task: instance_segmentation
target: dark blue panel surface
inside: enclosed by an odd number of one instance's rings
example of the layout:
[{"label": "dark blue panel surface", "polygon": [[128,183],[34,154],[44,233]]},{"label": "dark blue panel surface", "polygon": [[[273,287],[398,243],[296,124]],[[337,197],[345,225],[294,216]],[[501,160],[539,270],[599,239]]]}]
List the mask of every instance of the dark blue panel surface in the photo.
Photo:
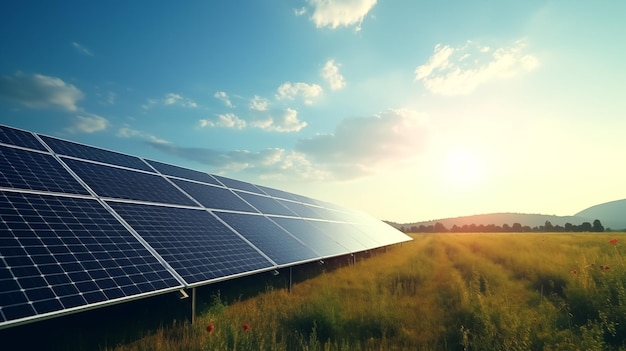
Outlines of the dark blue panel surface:
[{"label": "dark blue panel surface", "polygon": [[64,162],[84,181],[100,196],[107,197],[183,205],[196,206],[194,202],[181,192],[165,179],[158,175],[145,173],[74,160],[72,159],[63,158]]},{"label": "dark blue panel surface", "polygon": [[248,193],[238,191],[237,194],[261,212],[261,213],[271,215],[278,215],[295,216],[295,213],[279,203],[278,201],[270,197]]},{"label": "dark blue panel surface", "polygon": [[54,152],[61,155],[65,155],[114,165],[147,171],[153,171],[147,164],[137,157],[97,148],[46,136],[40,135],[46,144],[52,148]]},{"label": "dark blue panel surface", "polygon": [[20,149],[15,149],[10,147],[0,146],[0,186],[14,188],[46,191],[66,193],[83,194],[88,194],[87,190],[50,154],[46,154]]},{"label": "dark blue panel surface", "polygon": [[159,162],[151,160],[145,160],[151,165],[158,171],[163,174],[186,179],[193,180],[210,184],[216,185],[220,185],[213,177],[206,173],[177,166]]},{"label": "dark blue panel surface", "polygon": [[2,143],[14,145],[43,151],[46,151],[46,149],[36,138],[33,134],[29,132],[0,125],[0,143]]},{"label": "dark blue panel surface", "polygon": [[341,245],[331,237],[327,235],[319,228],[313,225],[314,221],[303,220],[298,218],[272,217],[270,218],[294,236],[306,244],[310,248],[324,257],[328,257],[341,255],[349,253],[349,250]]},{"label": "dark blue panel surface", "polygon": [[118,214],[122,216],[189,284],[199,283],[216,279],[272,267],[271,263],[241,238],[205,210],[200,210],[111,202],[110,204]]},{"label": "dark blue panel surface", "polygon": [[306,205],[300,203],[282,200],[278,200],[279,203],[290,210],[295,213],[299,216],[305,218],[319,219],[323,219],[319,212],[316,211],[316,208]]},{"label": "dark blue panel surface", "polygon": [[351,224],[345,223],[321,221],[316,221],[312,224],[320,229],[326,234],[346,248],[351,252],[357,252],[375,248],[381,246],[381,245]]},{"label": "dark blue panel surface", "polygon": [[212,175],[225,186],[233,189],[242,190],[259,194],[263,194],[263,192],[253,184],[220,176],[216,175]]},{"label": "dark blue panel surface", "polygon": [[280,265],[305,261],[320,258],[320,256],[314,252],[266,217],[258,215],[214,212],[224,221],[258,248],[275,262]]},{"label": "dark blue panel surface", "polygon": [[295,196],[292,194],[288,192],[276,189],[263,186],[259,185],[256,185],[259,189],[263,191],[264,193],[273,197],[291,200],[296,200]]},{"label": "dark blue panel surface", "polygon": [[0,323],[97,303],[180,286],[179,282],[158,261],[152,254],[103,207],[95,200],[0,191],[0,273]]},{"label": "dark blue panel surface", "polygon": [[225,188],[174,179],[172,179],[174,183],[199,202],[205,207],[211,209],[216,209],[251,212],[258,212],[251,207],[229,190]]}]

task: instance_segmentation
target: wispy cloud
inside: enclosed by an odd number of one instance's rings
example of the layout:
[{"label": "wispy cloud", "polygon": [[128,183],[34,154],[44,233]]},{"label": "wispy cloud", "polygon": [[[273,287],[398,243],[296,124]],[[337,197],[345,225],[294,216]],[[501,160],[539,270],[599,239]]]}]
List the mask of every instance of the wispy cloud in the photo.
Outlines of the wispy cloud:
[{"label": "wispy cloud", "polygon": [[76,42],[72,42],[71,44],[74,48],[75,50],[81,54],[88,56],[94,56],[94,55],[91,50],[90,50],[84,46]]},{"label": "wispy cloud", "polygon": [[296,16],[300,16],[305,14],[307,11],[306,7],[303,7],[299,9],[294,9],[294,13]]},{"label": "wispy cloud", "polygon": [[337,64],[335,64],[334,60],[328,60],[324,66],[321,73],[322,77],[326,80],[332,90],[336,90],[344,88],[346,84],[344,77],[339,73],[339,68]]},{"label": "wispy cloud", "polygon": [[311,19],[315,24],[317,28],[328,27],[335,29],[339,27],[344,27],[355,26],[355,31],[360,31],[363,20],[368,13],[376,4],[378,0],[337,0],[333,1],[325,0],[308,0],[309,5],[313,8]]},{"label": "wispy cloud", "polygon": [[368,117],[344,119],[337,127],[333,134],[320,134],[310,138],[299,140],[295,147],[295,151],[303,154],[318,168],[326,171],[338,179],[349,179],[379,172],[384,170],[391,166],[407,162],[413,159],[423,151],[429,132],[424,116],[414,111],[405,109],[391,109],[381,113]]},{"label": "wispy cloud", "polygon": [[533,70],[539,66],[539,61],[535,56],[525,53],[526,44],[523,40],[519,40],[509,47],[503,47],[494,50],[486,46],[482,46],[470,41],[459,47],[454,47],[438,44],[435,48],[433,54],[426,63],[417,67],[415,71],[415,79],[422,82],[427,89],[436,94],[452,96],[457,95],[465,95],[474,91],[479,86],[494,80],[509,78]]},{"label": "wispy cloud", "polygon": [[149,109],[153,107],[158,105],[171,106],[179,106],[187,108],[197,108],[198,106],[196,102],[191,99],[183,97],[182,95],[175,93],[168,93],[161,99],[148,99],[146,103],[142,105],[142,108]]},{"label": "wispy cloud", "polygon": [[121,138],[137,138],[148,142],[152,144],[170,144],[170,142],[164,139],[162,139],[148,133],[141,131],[126,126],[121,128],[117,131],[116,135]]},{"label": "wispy cloud", "polygon": [[89,114],[81,117],[81,115],[75,117],[74,124],[66,129],[69,133],[89,133],[89,134],[105,130],[109,126],[109,122],[106,118],[93,114]]},{"label": "wispy cloud", "polygon": [[214,97],[221,101],[228,107],[232,108],[234,107],[232,103],[229,98],[229,97],[226,93],[222,91],[219,91],[214,94]]},{"label": "wispy cloud", "polygon": [[70,111],[76,111],[78,108],[76,103],[83,98],[85,94],[73,85],[65,82],[60,78],[38,74],[29,74],[18,72],[11,76],[4,76],[0,77],[0,97],[21,104],[30,108],[48,108],[55,107]]},{"label": "wispy cloud", "polygon": [[288,108],[283,113],[271,113],[267,111],[253,115],[249,121],[247,121],[232,113],[223,114],[219,114],[214,118],[201,119],[199,122],[200,127],[205,128],[217,127],[238,129],[251,128],[259,129],[270,132],[281,132],[286,133],[299,131],[307,126],[307,122],[299,120],[296,110]]},{"label": "wispy cloud", "polygon": [[258,151],[242,150],[232,150],[228,151],[206,148],[183,147],[172,144],[150,143],[153,147],[161,151],[211,167],[210,172],[222,174],[237,172],[252,174],[261,179],[287,179],[320,180],[329,176],[325,172],[314,168],[312,164],[302,154],[280,148],[269,148]]},{"label": "wispy cloud", "polygon": [[301,82],[294,83],[288,82],[284,82],[277,90],[276,99],[280,100],[287,99],[292,100],[298,96],[302,97],[304,103],[308,105],[312,105],[315,98],[319,97],[323,92],[323,88],[316,84],[309,84]]}]

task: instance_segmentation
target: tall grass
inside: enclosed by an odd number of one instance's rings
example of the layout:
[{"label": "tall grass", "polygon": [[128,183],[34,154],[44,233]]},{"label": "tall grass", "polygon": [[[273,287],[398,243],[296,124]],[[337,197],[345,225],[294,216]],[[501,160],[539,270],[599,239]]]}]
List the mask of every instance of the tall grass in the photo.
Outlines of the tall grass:
[{"label": "tall grass", "polygon": [[388,252],[295,284],[291,290],[271,288],[254,298],[230,300],[216,292],[194,324],[182,323],[166,326],[131,343],[114,347],[106,350],[342,350],[626,350],[626,278],[624,234],[445,234],[415,235],[413,242],[394,247]]}]

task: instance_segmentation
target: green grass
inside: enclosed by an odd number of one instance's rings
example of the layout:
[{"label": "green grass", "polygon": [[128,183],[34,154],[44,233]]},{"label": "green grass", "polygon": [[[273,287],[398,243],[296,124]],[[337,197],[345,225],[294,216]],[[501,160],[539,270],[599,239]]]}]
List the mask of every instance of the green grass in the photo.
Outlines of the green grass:
[{"label": "green grass", "polygon": [[[242,301],[228,301],[216,293],[193,325],[184,323],[166,326],[135,341],[106,350],[469,350],[626,350],[626,269],[624,262],[626,234],[443,234],[415,235],[413,242],[394,247],[390,251],[296,284],[291,291],[270,288],[260,295]],[[205,329],[211,323],[215,329],[210,333]],[[613,237],[618,239],[617,244],[608,243]],[[250,325],[250,330],[244,331],[243,324]]]}]

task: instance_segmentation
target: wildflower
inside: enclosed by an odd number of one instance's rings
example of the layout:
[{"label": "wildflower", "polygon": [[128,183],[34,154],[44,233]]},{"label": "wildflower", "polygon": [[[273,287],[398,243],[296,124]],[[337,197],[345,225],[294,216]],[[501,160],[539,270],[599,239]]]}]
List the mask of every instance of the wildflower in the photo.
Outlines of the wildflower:
[{"label": "wildflower", "polygon": [[603,270],[610,270],[610,266],[609,265],[605,265],[601,267]]},{"label": "wildflower", "polygon": [[578,269],[572,269],[571,272],[574,276],[575,275],[578,273],[577,270]]},{"label": "wildflower", "polygon": [[206,330],[208,333],[212,333],[214,329],[215,328],[213,324],[209,324],[206,328]]},{"label": "wildflower", "polygon": [[535,316],[533,319],[533,322],[537,323],[538,320]]},{"label": "wildflower", "polygon": [[243,325],[243,328],[244,332],[248,332],[251,328],[249,324],[248,325],[247,323]]},{"label": "wildflower", "polygon": [[611,238],[613,239],[609,240],[609,243],[613,245],[616,245],[618,243],[618,239],[616,238]]}]

